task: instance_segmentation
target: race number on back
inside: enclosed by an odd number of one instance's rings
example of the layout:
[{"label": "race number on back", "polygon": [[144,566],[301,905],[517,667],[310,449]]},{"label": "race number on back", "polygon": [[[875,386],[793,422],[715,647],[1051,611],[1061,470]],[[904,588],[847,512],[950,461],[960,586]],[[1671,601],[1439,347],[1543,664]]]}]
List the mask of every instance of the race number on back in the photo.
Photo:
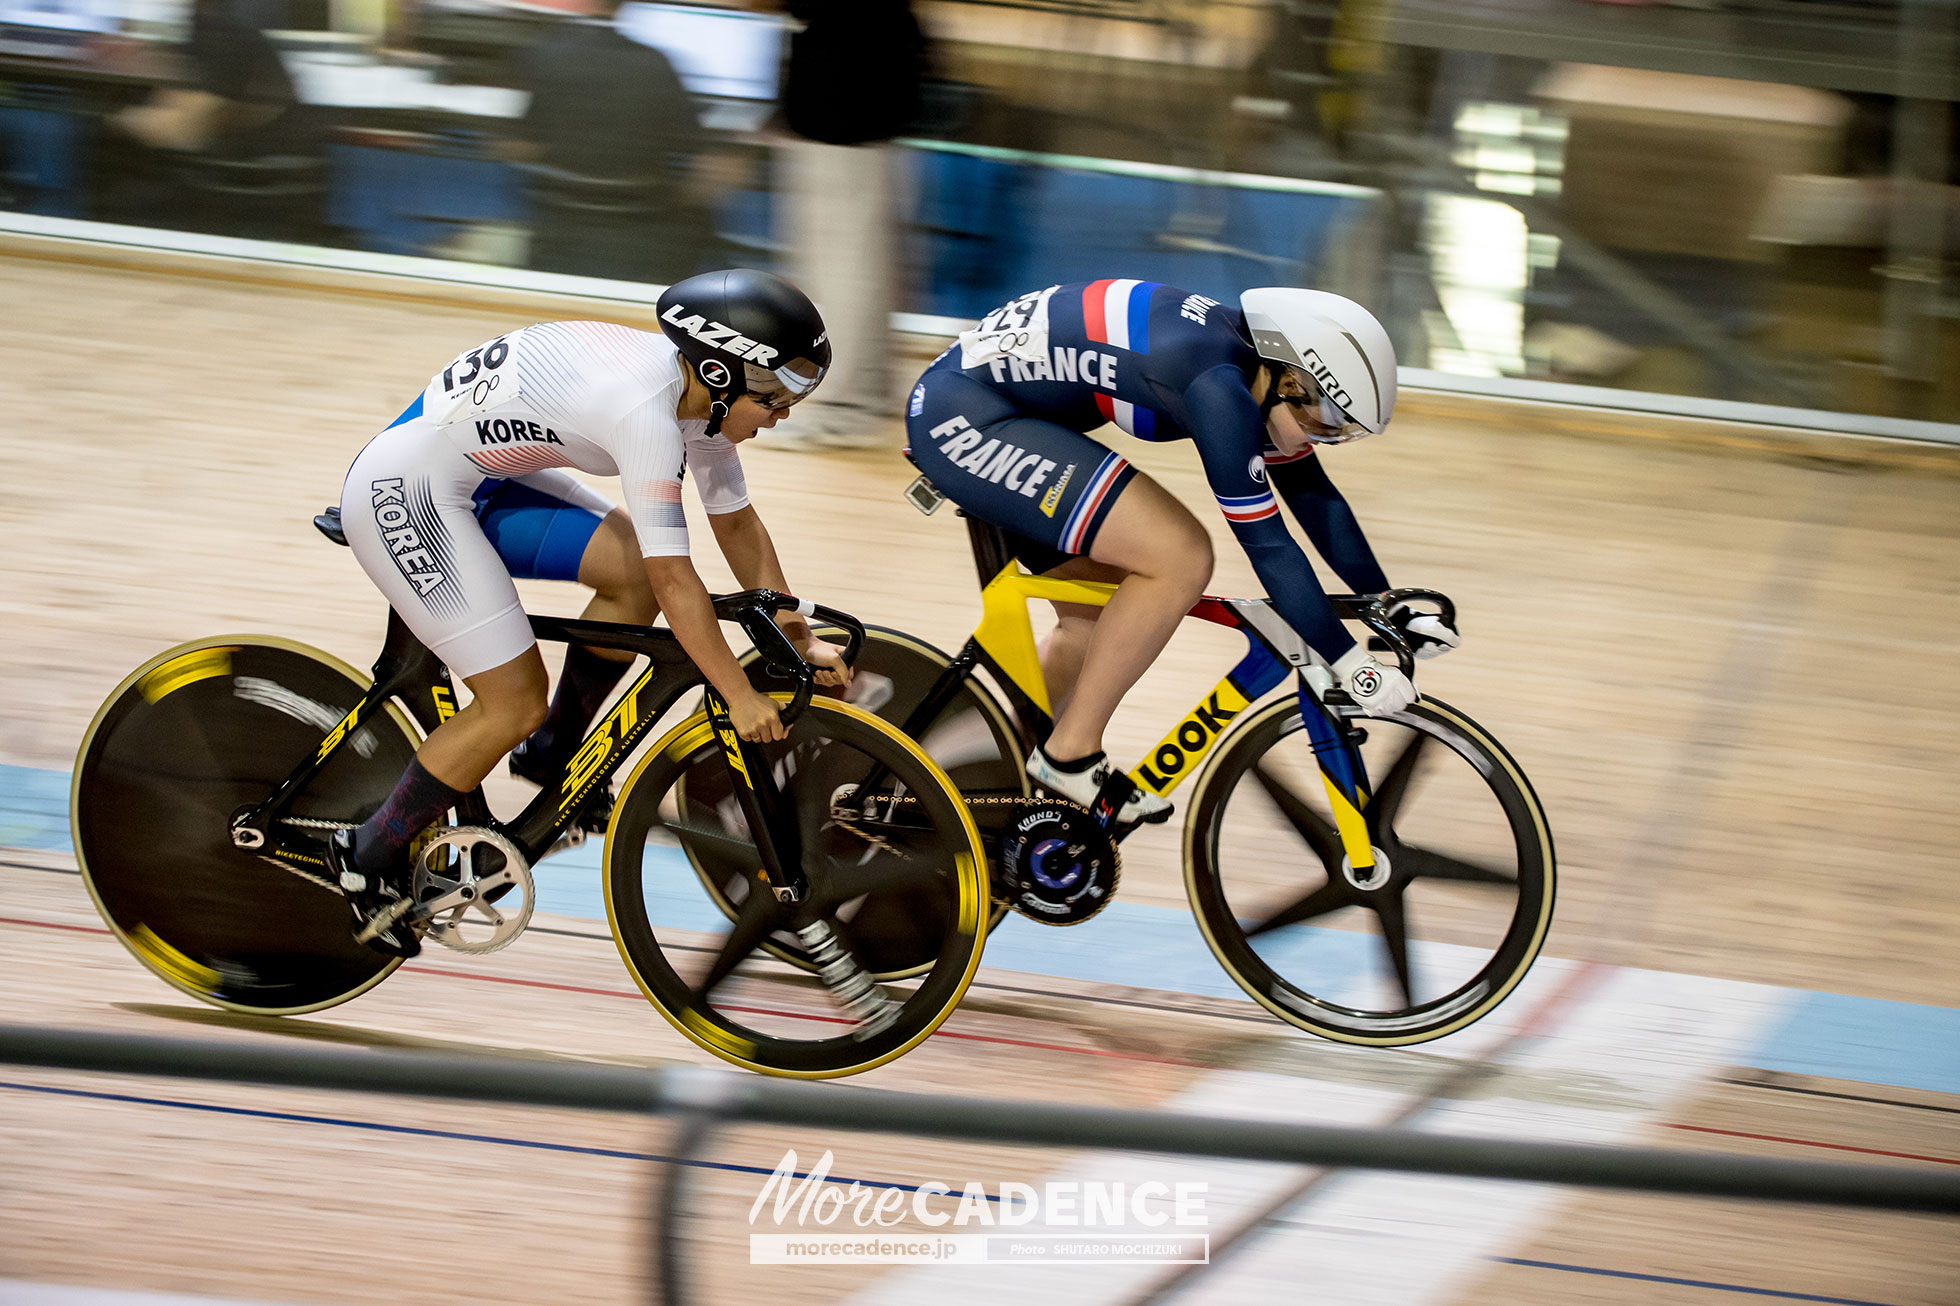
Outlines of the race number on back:
[{"label": "race number on back", "polygon": [[1048,359],[1049,302],[1058,286],[1051,287],[1009,302],[986,315],[977,326],[961,335],[962,368],[974,368],[1009,356],[1031,363]]},{"label": "race number on back", "polygon": [[516,368],[506,367],[511,351],[509,339],[500,337],[459,356],[443,369],[437,380],[445,398],[435,415],[436,423],[446,426],[470,419],[517,397]]}]

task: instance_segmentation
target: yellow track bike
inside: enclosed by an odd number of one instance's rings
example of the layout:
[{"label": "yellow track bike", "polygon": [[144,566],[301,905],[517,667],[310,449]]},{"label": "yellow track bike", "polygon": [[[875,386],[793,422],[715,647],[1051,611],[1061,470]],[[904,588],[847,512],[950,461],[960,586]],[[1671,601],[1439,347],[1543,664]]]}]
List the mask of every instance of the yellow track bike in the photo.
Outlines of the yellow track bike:
[{"label": "yellow track bike", "polygon": [[[1517,986],[1539,953],[1553,917],[1555,854],[1546,816],[1522,769],[1490,734],[1461,712],[1429,696],[1390,718],[1364,717],[1265,599],[1203,598],[1189,615],[1243,634],[1245,655],[1129,774],[1141,788],[1168,796],[1196,775],[1185,802],[1183,865],[1189,904],[1211,951],[1238,986],[1269,1011],[1299,1028],[1342,1042],[1387,1046],[1440,1038],[1488,1014]],[[920,742],[963,793],[989,855],[996,923],[1009,908],[1046,925],[1074,925],[1102,910],[1116,889],[1119,843],[1132,830],[1103,824],[1077,806],[1031,794],[1024,758],[1052,725],[1028,604],[1037,599],[1101,606],[1115,586],[1029,575],[1012,557],[999,530],[967,517],[981,587],[982,621],[955,656],[896,629],[868,626],[852,698]],[[1370,596],[1334,596],[1336,608],[1412,669],[1412,648],[1388,613],[1402,599],[1429,604],[1454,620],[1453,604],[1435,591],[1403,589]],[[927,915],[884,964],[924,965],[939,931]],[[713,849],[688,846],[696,866],[712,866]],[[751,665],[758,684],[769,683],[765,667]]]}]

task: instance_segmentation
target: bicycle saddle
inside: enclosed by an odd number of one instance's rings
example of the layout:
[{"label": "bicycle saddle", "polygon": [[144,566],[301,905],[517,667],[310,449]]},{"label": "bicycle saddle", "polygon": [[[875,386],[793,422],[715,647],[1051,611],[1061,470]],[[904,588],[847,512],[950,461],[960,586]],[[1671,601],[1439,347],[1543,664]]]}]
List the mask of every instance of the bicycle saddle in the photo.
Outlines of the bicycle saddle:
[{"label": "bicycle saddle", "polygon": [[325,511],[312,519],[312,524],[327,538],[334,543],[346,547],[348,543],[342,524],[339,506],[329,506]]}]

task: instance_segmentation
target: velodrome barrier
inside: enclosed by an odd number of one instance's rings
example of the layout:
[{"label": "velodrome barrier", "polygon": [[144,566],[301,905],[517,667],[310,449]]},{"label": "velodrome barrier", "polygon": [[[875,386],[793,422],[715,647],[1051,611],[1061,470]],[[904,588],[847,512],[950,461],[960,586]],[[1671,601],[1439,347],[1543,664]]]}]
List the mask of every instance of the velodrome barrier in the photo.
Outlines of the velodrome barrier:
[{"label": "velodrome barrier", "polygon": [[1414,1131],[1253,1121],[1160,1112],[869,1090],[836,1084],[785,1081],[689,1066],[644,1070],[476,1056],[286,1046],[0,1025],[0,1062],[73,1070],[223,1080],[282,1086],[501,1102],[511,1104],[708,1118],[718,1124],[777,1124],[1015,1144],[1126,1150],[1646,1191],[1737,1199],[1828,1204],[1960,1216],[1960,1175],[1894,1166],[1799,1161],[1715,1153],[1451,1136]]},{"label": "velodrome barrier", "polygon": [[719,1127],[768,1124],[1012,1144],[1123,1150],[1554,1184],[1741,1200],[1820,1204],[1960,1216],[1960,1174],[1894,1166],[1801,1161],[1719,1153],[1453,1136],[1407,1130],[1290,1124],[1158,1112],[881,1091],[838,1084],[785,1081],[684,1065],[650,1070],[505,1058],[159,1037],[0,1024],[0,1062],[62,1070],[184,1078],[676,1117],[682,1122],[668,1159],[669,1180],[656,1191],[653,1284],[659,1299],[677,1304],[685,1296],[677,1230],[685,1205],[683,1171]]}]

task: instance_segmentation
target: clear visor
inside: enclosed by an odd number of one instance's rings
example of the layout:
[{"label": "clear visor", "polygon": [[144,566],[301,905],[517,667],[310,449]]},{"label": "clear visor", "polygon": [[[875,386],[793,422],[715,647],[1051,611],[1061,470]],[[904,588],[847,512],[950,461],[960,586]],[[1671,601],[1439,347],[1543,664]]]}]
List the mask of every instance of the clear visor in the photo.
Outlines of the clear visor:
[{"label": "clear visor", "polygon": [[1310,441],[1320,444],[1339,444],[1362,438],[1370,433],[1365,426],[1352,420],[1349,415],[1322,392],[1312,375],[1295,367],[1283,367],[1278,382],[1277,401],[1288,406]]},{"label": "clear visor", "polygon": [[809,360],[799,358],[772,369],[745,363],[746,394],[765,407],[775,411],[786,410],[810,394],[823,379],[826,369]]}]

